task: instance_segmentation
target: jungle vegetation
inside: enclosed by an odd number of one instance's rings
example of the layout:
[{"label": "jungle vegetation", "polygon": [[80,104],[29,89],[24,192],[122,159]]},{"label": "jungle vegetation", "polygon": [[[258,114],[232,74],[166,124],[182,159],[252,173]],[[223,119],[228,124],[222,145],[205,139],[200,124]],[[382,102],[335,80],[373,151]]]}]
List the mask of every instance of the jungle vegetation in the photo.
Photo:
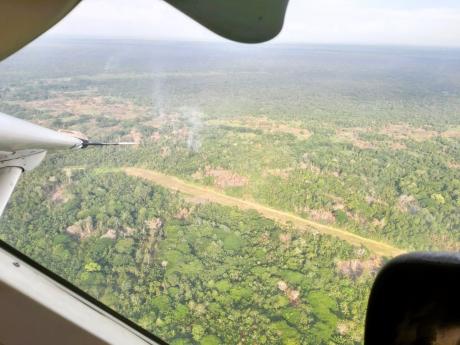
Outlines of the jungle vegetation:
[{"label": "jungle vegetation", "polygon": [[57,129],[78,130],[97,140],[133,140],[138,146],[50,154],[43,166],[23,177],[0,224],[0,237],[152,332],[174,344],[361,344],[368,293],[376,273],[388,258],[310,229],[304,232],[288,224],[277,224],[255,212],[209,203],[118,172],[117,167],[140,167],[157,171],[245,200],[249,200],[407,250],[460,250],[460,51],[453,49],[287,45],[245,46],[229,44],[175,43],[137,41],[43,40],[26,48],[0,65],[0,111]]}]

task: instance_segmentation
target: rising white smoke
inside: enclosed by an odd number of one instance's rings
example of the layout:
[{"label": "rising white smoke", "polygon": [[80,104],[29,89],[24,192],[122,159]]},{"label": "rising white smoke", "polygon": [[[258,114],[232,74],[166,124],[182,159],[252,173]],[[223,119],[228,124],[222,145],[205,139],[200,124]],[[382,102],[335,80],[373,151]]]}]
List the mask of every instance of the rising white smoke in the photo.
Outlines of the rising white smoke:
[{"label": "rising white smoke", "polygon": [[182,110],[182,115],[186,122],[188,129],[187,145],[188,149],[194,152],[198,152],[201,146],[200,133],[203,126],[203,122],[202,119],[203,115],[201,111],[195,109],[187,108]]}]

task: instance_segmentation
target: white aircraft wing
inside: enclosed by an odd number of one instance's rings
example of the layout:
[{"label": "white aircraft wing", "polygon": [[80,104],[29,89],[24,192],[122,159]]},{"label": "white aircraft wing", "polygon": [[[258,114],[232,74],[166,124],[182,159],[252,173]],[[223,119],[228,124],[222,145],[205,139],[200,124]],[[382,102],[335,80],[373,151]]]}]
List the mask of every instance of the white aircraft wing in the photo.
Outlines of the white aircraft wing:
[{"label": "white aircraft wing", "polygon": [[0,113],[0,216],[1,216],[16,184],[24,171],[32,170],[39,165],[46,155],[47,151],[77,148],[82,148],[85,141],[76,137],[54,131],[31,123],[2,113]]}]

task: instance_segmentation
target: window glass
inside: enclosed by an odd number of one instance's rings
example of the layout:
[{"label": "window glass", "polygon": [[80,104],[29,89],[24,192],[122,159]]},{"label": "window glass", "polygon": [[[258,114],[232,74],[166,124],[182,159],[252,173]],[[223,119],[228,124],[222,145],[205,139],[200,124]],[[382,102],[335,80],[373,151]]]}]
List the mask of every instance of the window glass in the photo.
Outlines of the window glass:
[{"label": "window glass", "polygon": [[132,141],[138,145],[51,153],[39,168],[23,176],[0,223],[0,238],[15,247],[153,333],[174,344],[362,344],[367,298],[376,273],[388,259],[409,250],[460,250],[460,56],[458,34],[449,29],[460,17],[457,3],[420,1],[401,6],[394,1],[344,4],[337,0],[320,7],[294,0],[288,11],[285,32],[272,42],[261,45],[244,45],[223,40],[161,2],[86,1],[52,31],[0,64],[0,111],[50,128],[80,131],[95,141]]}]

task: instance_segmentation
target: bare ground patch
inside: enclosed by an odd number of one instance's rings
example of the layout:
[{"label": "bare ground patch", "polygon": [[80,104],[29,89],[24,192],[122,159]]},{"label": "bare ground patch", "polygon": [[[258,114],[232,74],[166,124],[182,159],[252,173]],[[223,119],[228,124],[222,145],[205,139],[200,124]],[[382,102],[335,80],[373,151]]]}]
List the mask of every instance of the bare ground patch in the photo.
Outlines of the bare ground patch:
[{"label": "bare ground patch", "polygon": [[135,144],[139,144],[141,143],[143,139],[143,135],[137,129],[133,129],[132,131],[131,129],[129,136],[128,135],[128,140],[132,140]]},{"label": "bare ground patch", "polygon": [[220,168],[212,169],[207,167],[205,172],[205,176],[209,176],[214,178],[214,184],[218,187],[224,189],[230,187],[242,187],[248,185],[248,178],[237,174],[231,171]]},{"label": "bare ground patch", "polygon": [[370,128],[341,128],[336,130],[336,137],[342,140],[349,142],[354,146],[361,149],[373,149],[377,147],[371,142],[362,139],[358,136],[362,133],[370,133]]},{"label": "bare ground patch", "polygon": [[460,128],[456,128],[454,129],[450,129],[442,133],[441,136],[445,138],[460,138]]},{"label": "bare ground patch", "polygon": [[456,162],[449,162],[448,165],[449,168],[454,169],[460,169],[460,163]]},{"label": "bare ground patch", "polygon": [[308,212],[310,218],[315,221],[322,222],[330,223],[334,223],[336,219],[333,213],[330,211],[323,209],[312,209],[314,210],[310,210],[306,211]]},{"label": "bare ground patch", "polygon": [[428,140],[433,138],[439,135],[439,132],[430,129],[419,127],[413,127],[406,124],[392,124],[388,125],[379,131],[380,134],[383,134],[388,136],[395,140],[407,140],[409,139],[420,142]]},{"label": "bare ground patch", "polygon": [[57,186],[54,190],[51,195],[51,200],[56,203],[58,204],[62,204],[65,203],[70,200],[70,198],[68,194],[67,195],[66,190],[64,186]]},{"label": "bare ground patch", "polygon": [[336,268],[337,272],[344,276],[354,280],[364,275],[373,275],[381,268],[383,264],[383,260],[379,257],[374,257],[367,260],[351,259],[353,260],[337,261],[336,264]]},{"label": "bare ground patch", "polygon": [[433,234],[430,236],[431,242],[435,247],[437,247],[441,248],[445,251],[454,252],[460,252],[460,242],[454,240],[449,236],[445,234]]},{"label": "bare ground patch", "polygon": [[248,117],[244,117],[236,118],[229,120],[212,120],[208,121],[208,125],[226,125],[235,127],[239,128],[256,129],[262,130],[265,133],[273,134],[280,133],[290,134],[294,135],[297,139],[302,140],[306,140],[310,138],[311,134],[307,129],[301,127],[301,122],[291,122],[289,123],[277,122],[267,118],[268,117],[256,117],[250,116]]},{"label": "bare ground patch", "polygon": [[429,128],[411,126],[405,123],[399,123],[397,124],[390,124],[380,129],[363,127],[341,128],[336,130],[336,138],[349,142],[360,149],[372,149],[378,147],[378,142],[371,140],[363,140],[361,136],[364,134],[373,135],[371,134],[387,136],[389,140],[383,140],[388,144],[390,149],[395,150],[402,150],[408,148],[403,141],[410,140],[421,142],[441,136],[447,138],[460,138],[460,129],[451,129],[444,132],[440,132]]},{"label": "bare ground patch", "polygon": [[417,200],[413,196],[409,195],[401,195],[398,200],[397,207],[401,212],[406,213],[416,213],[420,208]]},{"label": "bare ground patch", "polygon": [[63,113],[70,113],[76,115],[94,115],[99,116],[110,115],[110,117],[117,119],[133,119],[150,111],[147,107],[138,106],[131,102],[116,98],[100,96],[86,95],[78,96],[74,95],[70,97],[65,95],[59,95],[55,97],[41,100],[12,102],[28,109],[39,110],[55,115],[59,115]]},{"label": "bare ground patch", "polygon": [[93,234],[95,230],[94,231],[93,223],[91,217],[88,217],[83,220],[81,220],[74,224],[67,227],[65,231],[70,235],[75,237],[81,240],[85,239],[89,237]]}]

